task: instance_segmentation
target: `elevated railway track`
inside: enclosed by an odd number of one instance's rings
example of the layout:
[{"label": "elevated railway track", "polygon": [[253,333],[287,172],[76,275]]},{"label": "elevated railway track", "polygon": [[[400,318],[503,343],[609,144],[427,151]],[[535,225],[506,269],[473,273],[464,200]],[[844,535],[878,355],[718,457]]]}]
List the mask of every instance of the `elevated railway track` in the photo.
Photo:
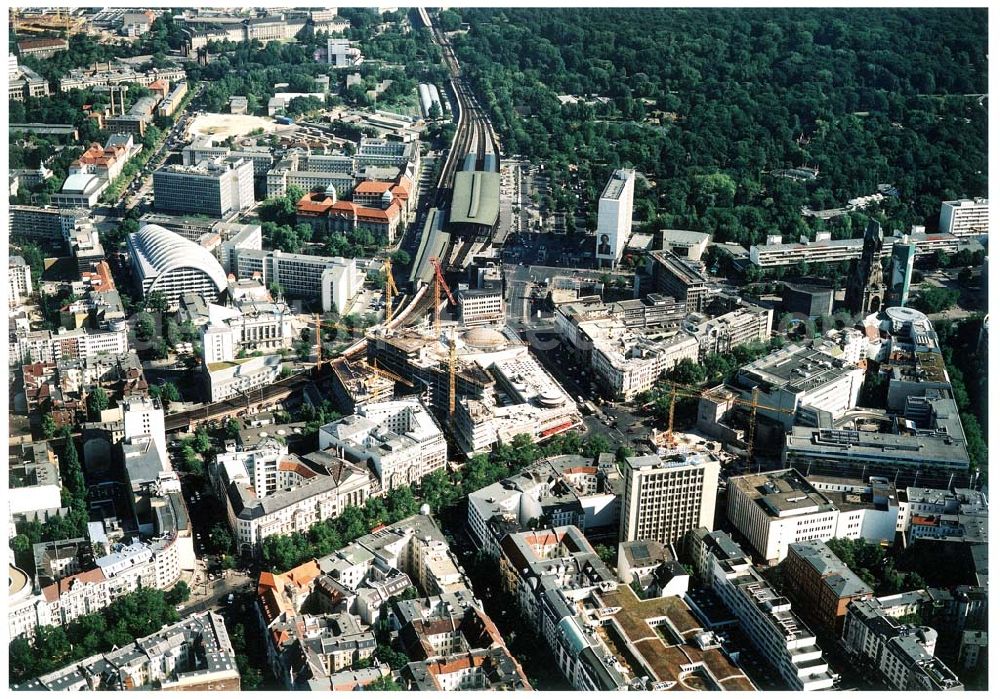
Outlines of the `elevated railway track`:
[{"label": "elevated railway track", "polygon": [[[435,273],[429,259],[436,258],[453,262],[451,268],[465,268],[482,242],[452,237],[446,230],[448,212],[452,202],[456,174],[462,169],[468,156],[473,153],[474,169],[495,172],[499,170],[499,145],[495,133],[463,76],[461,68],[448,38],[431,20],[425,8],[418,8],[417,13],[420,23],[431,32],[433,39],[441,48],[444,61],[451,75],[447,88],[455,100],[456,130],[434,188],[427,196],[433,206],[428,213],[409,278],[412,293],[402,299],[398,309],[389,323],[371,330],[395,329],[421,322],[432,311],[433,299],[427,288]],[[266,409],[288,401],[317,378],[310,372],[304,372],[227,400],[167,416],[164,424],[168,432],[177,432],[210,422],[222,420],[255,410]],[[367,351],[367,336],[358,339],[338,354],[352,361],[363,360]],[[320,124],[307,124],[316,136],[330,137],[319,128]]]}]

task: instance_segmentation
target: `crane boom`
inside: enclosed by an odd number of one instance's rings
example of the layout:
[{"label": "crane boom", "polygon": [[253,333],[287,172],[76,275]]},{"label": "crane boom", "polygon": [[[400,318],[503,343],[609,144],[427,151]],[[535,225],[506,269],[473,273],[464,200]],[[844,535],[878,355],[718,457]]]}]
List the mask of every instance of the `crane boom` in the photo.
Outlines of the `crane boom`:
[{"label": "crane boom", "polygon": [[410,381],[390,371],[378,367],[376,362],[373,360],[372,364],[362,361],[362,362],[367,368],[375,374],[389,380],[401,383],[411,388],[415,385]]},{"label": "crane boom", "polygon": [[435,270],[434,285],[434,297],[433,306],[435,333],[438,338],[440,335],[440,315],[441,295],[442,289],[452,305],[457,305],[444,277],[438,257],[431,257],[429,260]]},{"label": "crane boom", "polygon": [[456,384],[457,362],[457,347],[453,329],[450,337],[449,356],[449,416],[454,427],[454,419],[456,404]]},{"label": "crane boom", "polygon": [[393,297],[399,293],[392,272],[392,265],[391,258],[387,257],[384,262],[383,269],[386,275],[385,296],[385,303],[386,309],[385,320],[386,324],[392,320],[393,312]]},{"label": "crane boom", "polygon": [[[751,400],[735,397],[730,399],[733,404],[749,409],[749,421],[746,436],[744,440],[746,444],[746,464],[749,469],[754,449],[753,441],[755,437],[758,408],[770,412],[795,415],[796,411],[784,408],[767,406],[758,401],[758,390],[755,386],[751,394]],[[670,381],[664,381],[670,388],[670,399],[667,424],[667,429],[663,437],[665,443],[671,446],[675,442],[673,430],[676,400],[678,396],[699,398],[711,395],[710,390],[695,390]],[[644,410],[656,401],[650,401],[639,408]]]}]

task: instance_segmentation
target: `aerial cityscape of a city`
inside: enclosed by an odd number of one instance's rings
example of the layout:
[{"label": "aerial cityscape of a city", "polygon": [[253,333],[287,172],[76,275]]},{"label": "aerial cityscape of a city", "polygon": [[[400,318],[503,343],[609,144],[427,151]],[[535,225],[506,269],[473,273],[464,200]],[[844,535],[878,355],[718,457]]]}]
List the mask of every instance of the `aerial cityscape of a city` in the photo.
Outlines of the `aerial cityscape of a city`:
[{"label": "aerial cityscape of a city", "polygon": [[986,8],[188,7],[15,7],[8,10],[8,631],[8,690],[29,691],[560,691],[987,691],[988,668],[988,12]]}]

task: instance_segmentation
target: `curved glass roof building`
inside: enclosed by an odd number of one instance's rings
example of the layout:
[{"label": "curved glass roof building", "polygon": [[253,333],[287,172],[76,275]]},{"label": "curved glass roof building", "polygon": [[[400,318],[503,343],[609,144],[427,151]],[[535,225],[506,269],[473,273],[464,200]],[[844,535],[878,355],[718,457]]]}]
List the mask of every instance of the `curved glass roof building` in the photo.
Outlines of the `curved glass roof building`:
[{"label": "curved glass roof building", "polygon": [[227,286],[227,276],[218,260],[206,249],[176,233],[154,224],[148,224],[129,236],[128,242],[132,268],[135,278],[141,285],[144,298],[154,291],[159,291],[164,294],[170,307],[175,307],[184,293],[201,293],[207,300],[214,301]]}]

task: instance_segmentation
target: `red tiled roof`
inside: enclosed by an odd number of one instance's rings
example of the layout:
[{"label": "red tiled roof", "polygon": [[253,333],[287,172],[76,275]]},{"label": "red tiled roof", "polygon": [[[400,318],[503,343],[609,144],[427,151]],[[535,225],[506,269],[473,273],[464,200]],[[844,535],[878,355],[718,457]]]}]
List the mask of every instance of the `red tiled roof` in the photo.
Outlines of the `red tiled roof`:
[{"label": "red tiled roof", "polygon": [[66,577],[44,588],[42,592],[48,602],[52,602],[69,591],[76,581],[83,583],[99,583],[106,580],[104,573],[99,567],[70,576]]},{"label": "red tiled roof", "polygon": [[39,39],[31,39],[18,42],[18,46],[21,51],[39,48],[56,47],[68,47],[68,43],[65,39],[51,38],[41,38]]},{"label": "red tiled roof", "polygon": [[384,194],[384,192],[390,190],[392,184],[387,182],[373,181],[364,181],[358,184],[353,193],[362,194]]},{"label": "red tiled roof", "polygon": [[279,471],[295,472],[300,476],[304,478],[312,478],[318,474],[302,462],[293,456],[286,456],[279,461],[278,466]]}]

